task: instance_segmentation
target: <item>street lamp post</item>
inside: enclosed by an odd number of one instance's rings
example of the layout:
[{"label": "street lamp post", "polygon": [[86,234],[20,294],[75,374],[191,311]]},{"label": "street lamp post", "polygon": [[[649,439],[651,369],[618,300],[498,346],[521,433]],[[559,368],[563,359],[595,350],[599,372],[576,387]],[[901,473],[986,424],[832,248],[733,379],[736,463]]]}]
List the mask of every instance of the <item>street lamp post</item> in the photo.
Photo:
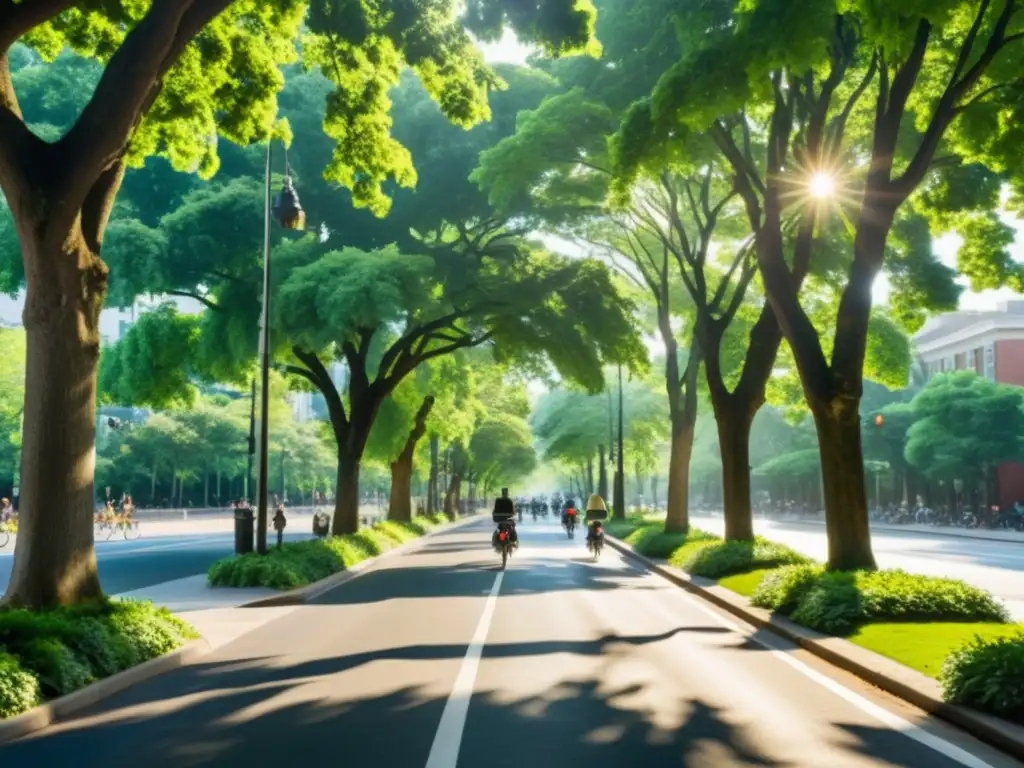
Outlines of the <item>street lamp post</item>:
[{"label": "street lamp post", "polygon": [[302,230],[305,224],[305,216],[292,183],[287,157],[285,152],[285,175],[282,189],[272,201],[271,189],[272,139],[267,146],[265,174],[265,209],[262,310],[260,328],[260,424],[257,497],[258,509],[256,538],[257,550],[261,555],[267,552],[268,507],[269,395],[269,346],[270,290],[271,214],[285,229]]}]

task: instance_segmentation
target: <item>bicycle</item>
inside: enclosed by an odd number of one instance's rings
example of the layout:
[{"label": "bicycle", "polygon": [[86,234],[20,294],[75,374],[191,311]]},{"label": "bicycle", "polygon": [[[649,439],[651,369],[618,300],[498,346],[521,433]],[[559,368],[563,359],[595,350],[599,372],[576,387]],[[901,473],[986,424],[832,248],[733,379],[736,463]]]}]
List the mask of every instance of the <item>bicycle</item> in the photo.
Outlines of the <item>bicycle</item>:
[{"label": "bicycle", "polygon": [[142,535],[139,526],[139,521],[124,517],[115,522],[115,526],[122,534],[125,540],[136,540]]}]

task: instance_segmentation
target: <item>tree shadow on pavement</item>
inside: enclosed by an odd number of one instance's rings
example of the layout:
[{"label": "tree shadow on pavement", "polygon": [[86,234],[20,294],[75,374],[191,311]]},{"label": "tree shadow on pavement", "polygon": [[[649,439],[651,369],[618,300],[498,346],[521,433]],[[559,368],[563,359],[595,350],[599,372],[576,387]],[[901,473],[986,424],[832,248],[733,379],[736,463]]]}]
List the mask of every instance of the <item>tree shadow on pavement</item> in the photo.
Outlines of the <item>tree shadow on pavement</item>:
[{"label": "tree shadow on pavement", "polygon": [[[100,708],[101,721],[72,723],[0,748],[0,764],[15,766],[135,767],[162,768],[344,765],[348,768],[418,767],[425,764],[448,696],[409,684],[351,698],[335,674],[379,658],[460,658],[463,646],[414,646],[385,652],[327,659],[286,667],[270,667],[267,660],[254,660],[248,665],[195,665],[193,686],[144,684]],[[569,766],[607,768],[764,766],[770,768],[818,764],[825,755],[807,756],[807,761],[784,762],[771,754],[771,746],[785,742],[785,733],[772,738],[737,720],[737,715],[687,691],[678,697],[643,697],[645,685],[639,682],[616,687],[591,677],[567,680],[538,695],[512,696],[505,690],[478,690],[473,696],[461,744],[459,765],[471,768],[565,768]],[[871,756],[879,766],[945,768],[956,764],[890,729],[838,724],[821,745],[834,765],[847,765],[854,757]],[[675,632],[648,636],[602,638],[587,642],[521,643],[488,647],[487,657],[557,652],[604,653],[609,643],[650,644]],[[136,712],[118,709],[138,705]]]},{"label": "tree shadow on pavement", "polygon": [[[421,688],[407,687],[379,696],[342,701],[308,698],[293,685],[283,683],[265,688],[219,693],[214,698],[186,703],[155,717],[127,717],[84,729],[62,731],[0,748],[0,757],[6,765],[56,766],[74,764],[76,768],[132,766],[188,768],[207,766],[226,768],[283,765],[340,765],[352,768],[421,766],[425,764],[446,698],[427,695]],[[718,710],[697,699],[679,703],[687,718],[676,728],[656,727],[646,713],[617,706],[616,700],[633,692],[629,688],[602,692],[596,680],[560,685],[557,701],[535,696],[511,702],[491,691],[474,695],[458,765],[546,768],[631,766],[706,765],[705,751],[731,755],[728,765],[777,766],[783,765],[761,755],[744,728],[726,723]],[[245,717],[230,717],[241,710],[250,710]]]},{"label": "tree shadow on pavement", "polygon": [[[373,570],[314,599],[310,604],[325,605],[349,605],[373,603],[394,599],[410,599],[468,597],[478,597],[489,593],[496,576],[495,563],[488,561],[444,567],[424,566],[392,567]],[[593,566],[583,567],[577,563],[530,563],[528,567],[519,567],[513,562],[505,572],[500,594],[505,596],[538,594],[574,590],[611,590],[625,588],[629,581],[647,577],[645,573],[630,569]],[[661,587],[650,585],[650,590]]]}]

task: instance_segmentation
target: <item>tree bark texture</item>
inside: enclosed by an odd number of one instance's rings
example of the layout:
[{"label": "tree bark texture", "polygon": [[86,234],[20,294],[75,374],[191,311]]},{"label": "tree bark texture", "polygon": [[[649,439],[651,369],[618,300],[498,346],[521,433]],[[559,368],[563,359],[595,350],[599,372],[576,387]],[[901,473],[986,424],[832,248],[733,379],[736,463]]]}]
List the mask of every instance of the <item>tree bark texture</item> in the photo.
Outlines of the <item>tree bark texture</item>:
[{"label": "tree bark texture", "polygon": [[858,401],[849,401],[837,408],[811,404],[818,437],[822,471],[821,476],[826,518],[826,529],[828,541],[828,569],[835,570],[875,569],[876,565],[872,550],[861,444],[861,429]]},{"label": "tree bark texture", "polygon": [[752,541],[754,537],[751,503],[749,439],[753,415],[740,410],[715,414],[722,462],[722,482],[725,534],[726,541]]},{"label": "tree bark texture", "polygon": [[458,512],[458,500],[462,477],[460,472],[457,469],[452,472],[446,493],[444,503],[444,513],[452,520],[456,519]]},{"label": "tree bark texture", "polygon": [[665,531],[669,533],[687,533],[689,529],[689,515],[688,511],[690,466],[697,414],[697,380],[701,363],[698,343],[691,343],[685,372],[680,376],[677,358],[677,349],[674,337],[667,336],[668,353],[666,368],[666,381],[670,412],[670,459],[667,486],[667,508]]},{"label": "tree bark texture", "polygon": [[391,463],[391,487],[389,507],[389,519],[404,522],[410,521],[412,516],[411,489],[413,470],[413,460],[417,444],[426,432],[426,422],[435,401],[433,395],[428,395],[424,399],[415,417],[412,429],[402,450],[395,461]]},{"label": "tree bark texture", "polygon": [[[98,241],[89,242],[85,231],[101,231],[107,215],[98,211],[86,220],[86,212],[67,230],[56,227],[23,200],[21,206],[12,206],[21,243],[26,276],[26,301],[23,315],[27,345],[20,499],[23,512],[11,576],[4,602],[34,608],[78,603],[102,596],[93,547],[96,381],[100,347],[99,318],[107,285],[107,269],[98,256]],[[46,208],[44,200],[34,201],[41,210]]]}]

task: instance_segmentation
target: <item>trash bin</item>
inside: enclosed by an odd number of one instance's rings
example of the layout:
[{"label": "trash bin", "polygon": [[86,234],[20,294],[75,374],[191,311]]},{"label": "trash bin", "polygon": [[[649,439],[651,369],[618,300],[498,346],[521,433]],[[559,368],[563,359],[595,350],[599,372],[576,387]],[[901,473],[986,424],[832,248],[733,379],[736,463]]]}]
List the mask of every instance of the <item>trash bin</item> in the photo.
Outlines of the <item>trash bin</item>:
[{"label": "trash bin", "polygon": [[252,509],[248,507],[235,509],[234,530],[235,528],[235,553],[240,555],[252,552],[254,547],[254,513]]}]

